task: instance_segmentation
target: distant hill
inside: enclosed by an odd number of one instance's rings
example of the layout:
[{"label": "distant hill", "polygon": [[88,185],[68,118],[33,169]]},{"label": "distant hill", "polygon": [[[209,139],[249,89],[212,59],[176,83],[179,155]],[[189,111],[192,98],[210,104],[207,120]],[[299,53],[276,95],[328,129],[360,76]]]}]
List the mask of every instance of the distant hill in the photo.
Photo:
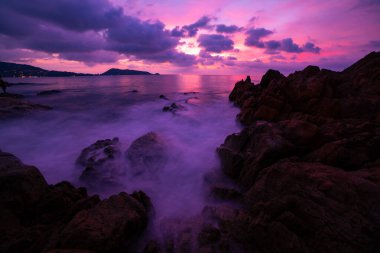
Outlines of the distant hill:
[{"label": "distant hill", "polygon": [[30,76],[51,77],[56,77],[77,76],[91,76],[91,74],[87,74],[71,72],[61,71],[51,71],[36,67],[30,65],[20,64],[5,62],[0,62],[0,75],[3,77],[15,77]]},{"label": "distant hill", "polygon": [[[3,77],[21,77],[25,76],[48,77],[57,77],[80,76],[96,76],[93,74],[88,74],[71,72],[61,71],[53,71],[47,70],[29,65],[12,63],[6,62],[0,62],[0,75]],[[126,69],[124,70],[113,68],[105,72],[100,75],[152,75],[151,73],[144,71],[130,70]]]},{"label": "distant hill", "polygon": [[121,69],[112,68],[107,71],[101,74],[102,75],[152,75],[152,74],[146,71],[131,70],[127,69],[121,70],[123,69]]}]

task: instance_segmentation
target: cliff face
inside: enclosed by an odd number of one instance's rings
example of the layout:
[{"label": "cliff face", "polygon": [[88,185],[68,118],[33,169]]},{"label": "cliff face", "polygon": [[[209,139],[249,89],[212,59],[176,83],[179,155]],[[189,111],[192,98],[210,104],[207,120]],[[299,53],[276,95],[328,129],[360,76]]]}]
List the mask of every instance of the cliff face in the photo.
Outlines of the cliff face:
[{"label": "cliff face", "polygon": [[242,132],[228,136],[218,150],[224,173],[233,178],[242,189],[247,214],[234,217],[228,230],[242,243],[248,251],[263,252],[375,252],[380,249],[380,146],[380,53],[373,52],[342,72],[335,72],[311,66],[285,77],[277,71],[269,70],[258,85],[253,85],[250,80],[238,82],[230,95],[230,100],[242,108],[237,117],[246,127]]}]

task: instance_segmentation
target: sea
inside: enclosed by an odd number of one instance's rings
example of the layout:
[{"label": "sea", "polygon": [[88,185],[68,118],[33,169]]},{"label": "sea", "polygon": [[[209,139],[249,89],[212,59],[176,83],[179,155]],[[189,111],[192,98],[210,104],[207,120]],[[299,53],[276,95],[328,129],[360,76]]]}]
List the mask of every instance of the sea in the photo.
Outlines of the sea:
[{"label": "sea", "polygon": [[[98,76],[82,77],[6,78],[13,85],[8,88],[8,92],[24,95],[26,100],[36,103],[52,106],[53,110],[35,112],[20,118],[0,122],[0,149],[13,154],[20,158],[24,163],[38,167],[50,185],[66,180],[77,186],[87,186],[79,177],[84,168],[77,165],[76,161],[82,150],[98,140],[118,137],[122,147],[122,154],[119,162],[126,175],[118,176],[118,189],[91,188],[90,194],[99,194],[103,199],[120,191],[132,192],[142,190],[151,198],[156,214],[160,218],[190,216],[199,213],[207,203],[208,198],[203,186],[205,174],[220,169],[220,163],[215,149],[221,145],[229,134],[239,132],[241,127],[235,118],[239,110],[228,100],[228,96],[237,81],[246,77],[242,76],[159,75],[139,76]],[[150,132],[156,132],[165,142],[169,159],[165,166],[153,177],[136,177],[128,173],[128,163],[124,153],[134,140]],[[180,109],[175,112],[164,112],[163,108],[173,103],[179,105]],[[37,93],[57,89],[59,93],[42,96]]]}]

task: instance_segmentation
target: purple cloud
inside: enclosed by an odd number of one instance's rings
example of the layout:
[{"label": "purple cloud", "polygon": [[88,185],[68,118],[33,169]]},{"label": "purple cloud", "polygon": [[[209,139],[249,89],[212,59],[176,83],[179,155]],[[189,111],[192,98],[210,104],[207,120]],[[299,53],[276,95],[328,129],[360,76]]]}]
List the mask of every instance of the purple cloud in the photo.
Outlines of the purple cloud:
[{"label": "purple cloud", "polygon": [[[117,61],[122,53],[128,58],[158,62],[169,62],[181,66],[188,66],[196,63],[194,56],[181,53],[175,49],[179,43],[179,39],[172,36],[170,31],[166,30],[164,24],[158,21],[144,21],[134,17],[124,15],[120,8],[112,5],[106,0],[84,0],[80,1],[72,0],[59,0],[55,1],[45,0],[28,1],[21,3],[17,1],[4,0],[0,2],[0,40],[3,45],[7,45],[11,49],[28,49],[48,53],[58,53],[60,58],[81,61],[88,64]],[[186,28],[192,33],[199,28],[207,25],[211,18],[204,17]]]},{"label": "purple cloud", "polygon": [[204,48],[207,52],[211,52],[220,53],[224,51],[232,50],[233,48],[234,43],[229,37],[218,34],[203,34],[199,36],[198,41],[200,46]]},{"label": "purple cloud", "polygon": [[315,44],[308,42],[302,46],[302,47],[292,41],[294,40],[290,38],[289,38],[284,39],[279,41],[273,40],[263,42],[264,46],[267,50],[266,49],[266,53],[271,54],[276,54],[279,52],[277,51],[282,51],[290,53],[296,53],[309,52],[318,54],[319,53],[321,49],[320,48],[315,46]]},{"label": "purple cloud", "polygon": [[138,55],[148,53],[155,53],[168,50],[176,47],[178,43],[178,39],[172,37],[168,31],[164,29],[164,24],[158,21],[153,23],[139,20],[137,18],[125,16],[120,24],[117,26],[109,28],[105,35],[105,37],[108,43],[108,49],[120,52],[121,53]]},{"label": "purple cloud", "polygon": [[56,0],[52,1],[48,0],[18,1],[10,0],[3,0],[1,4],[2,8],[7,8],[24,15],[54,24],[69,30],[81,31],[105,29],[118,23],[123,15],[123,10],[119,7],[117,8],[110,4],[110,2],[106,0],[79,0],[81,1],[73,0]]},{"label": "purple cloud", "polygon": [[220,24],[216,26],[216,31],[219,33],[234,33],[242,30],[243,29],[235,25],[227,26],[223,24]]},{"label": "purple cloud", "polygon": [[212,21],[213,18],[209,16],[204,16],[202,17],[194,23],[189,25],[186,25],[181,28],[178,26],[174,28],[171,32],[171,35],[174,37],[194,37],[198,32],[200,28],[210,28],[212,27],[208,24]]},{"label": "purple cloud", "polygon": [[264,45],[261,41],[262,38],[270,35],[273,34],[273,31],[268,30],[264,28],[252,28],[245,32],[248,35],[245,40],[245,45],[249,46],[253,46],[261,48],[265,47],[264,46]]}]

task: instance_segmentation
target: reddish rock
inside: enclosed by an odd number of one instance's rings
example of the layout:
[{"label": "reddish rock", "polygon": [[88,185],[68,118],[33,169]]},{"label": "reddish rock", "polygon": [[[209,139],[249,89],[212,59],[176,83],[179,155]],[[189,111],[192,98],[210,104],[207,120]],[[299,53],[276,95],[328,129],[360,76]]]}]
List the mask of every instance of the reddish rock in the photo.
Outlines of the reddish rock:
[{"label": "reddish rock", "polygon": [[227,233],[232,240],[240,242],[246,252],[375,252],[379,250],[380,225],[380,112],[380,53],[373,52],[342,72],[325,71],[311,65],[286,77],[269,70],[259,85],[253,89],[245,89],[242,82],[235,86],[230,99],[242,108],[237,118],[247,127],[240,133],[228,136],[222,146],[217,150],[222,163],[223,171],[239,185],[243,191],[245,210],[237,210],[214,208],[212,212],[223,232]]}]

